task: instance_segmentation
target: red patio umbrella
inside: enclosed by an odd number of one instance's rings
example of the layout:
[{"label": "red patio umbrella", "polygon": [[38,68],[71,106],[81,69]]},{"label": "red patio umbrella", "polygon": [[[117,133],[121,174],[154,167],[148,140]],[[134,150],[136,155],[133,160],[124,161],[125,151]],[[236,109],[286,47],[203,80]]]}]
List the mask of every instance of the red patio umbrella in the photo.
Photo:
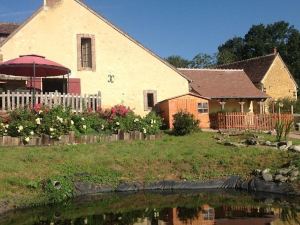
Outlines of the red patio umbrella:
[{"label": "red patio umbrella", "polygon": [[[9,60],[0,64],[0,74],[3,74],[17,76],[28,77],[33,78],[40,77],[59,76],[68,74],[68,81],[69,79],[70,69],[67,68],[60,64],[53,61],[49,60],[42,56],[36,55],[21,55],[20,57],[15,59]],[[35,95],[35,87],[33,93]],[[35,78],[34,81],[35,83]],[[31,85],[32,87],[32,82]]]}]

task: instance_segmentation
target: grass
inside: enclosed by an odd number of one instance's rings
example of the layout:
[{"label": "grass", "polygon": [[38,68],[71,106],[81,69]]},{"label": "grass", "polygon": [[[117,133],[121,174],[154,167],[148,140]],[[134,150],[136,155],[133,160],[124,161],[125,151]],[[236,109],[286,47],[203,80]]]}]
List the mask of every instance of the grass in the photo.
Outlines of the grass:
[{"label": "grass", "polygon": [[0,148],[0,203],[8,200],[10,205],[22,206],[36,204],[43,204],[49,201],[48,196],[44,192],[41,184],[45,180],[61,176],[71,177],[80,180],[103,184],[116,185],[121,182],[139,181],[148,183],[155,180],[174,179],[201,180],[221,178],[236,174],[246,178],[253,169],[260,168],[267,168],[276,169],[291,160],[296,155],[286,152],[282,152],[269,148],[254,147],[240,148],[233,148],[220,145],[212,138],[213,134],[202,132],[183,137],[177,137],[166,135],[160,140],[154,141],[119,142],[109,143],[102,143],[91,145],[80,145],[41,147]]}]

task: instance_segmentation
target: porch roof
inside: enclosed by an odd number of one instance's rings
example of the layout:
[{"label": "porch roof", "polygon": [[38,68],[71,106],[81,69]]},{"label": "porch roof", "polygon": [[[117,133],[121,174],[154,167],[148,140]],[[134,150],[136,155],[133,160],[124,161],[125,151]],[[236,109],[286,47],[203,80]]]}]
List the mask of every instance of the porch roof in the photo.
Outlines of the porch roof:
[{"label": "porch roof", "polygon": [[211,69],[178,69],[193,81],[190,84],[192,90],[200,95],[213,99],[266,99],[270,97],[258,89],[257,89],[251,81],[243,70]]}]

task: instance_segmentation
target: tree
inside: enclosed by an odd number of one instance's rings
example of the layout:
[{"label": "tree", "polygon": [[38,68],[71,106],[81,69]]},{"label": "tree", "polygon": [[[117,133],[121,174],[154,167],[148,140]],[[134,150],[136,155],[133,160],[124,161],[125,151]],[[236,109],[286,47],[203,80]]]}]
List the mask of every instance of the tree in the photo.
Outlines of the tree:
[{"label": "tree", "polygon": [[199,54],[195,56],[191,62],[190,67],[195,68],[207,68],[212,66],[216,64],[216,57],[208,54],[203,53],[199,53]]},{"label": "tree", "polygon": [[235,37],[231,39],[230,39],[220,46],[218,47],[219,53],[217,54],[217,58],[218,64],[224,64],[232,62],[237,61],[243,57],[244,41],[243,38],[239,37]]},{"label": "tree", "polygon": [[170,63],[172,65],[177,68],[188,68],[190,64],[190,61],[182,57],[177,55],[172,55],[174,56],[170,56],[166,58],[166,61]]},{"label": "tree", "polygon": [[297,81],[300,85],[300,32],[288,23],[283,21],[279,21],[272,24],[264,25],[265,24],[253,25],[244,37],[235,37],[227,41],[223,44],[218,47],[217,62],[219,64],[230,63],[230,62],[242,60],[254,57],[265,55],[272,53],[274,48],[276,48],[280,54]]}]

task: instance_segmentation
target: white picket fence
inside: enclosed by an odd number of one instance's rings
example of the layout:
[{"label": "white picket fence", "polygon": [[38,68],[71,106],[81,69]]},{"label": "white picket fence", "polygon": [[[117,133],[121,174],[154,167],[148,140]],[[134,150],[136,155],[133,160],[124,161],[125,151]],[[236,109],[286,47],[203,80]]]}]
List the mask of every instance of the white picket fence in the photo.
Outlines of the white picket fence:
[{"label": "white picket fence", "polygon": [[66,94],[62,94],[57,92],[53,93],[37,93],[34,95],[28,92],[24,93],[25,92],[12,92],[9,91],[0,93],[0,110],[4,112],[13,110],[17,108],[32,107],[34,99],[34,104],[40,104],[48,106],[50,108],[60,105],[64,107],[71,107],[72,110],[77,113],[87,110],[95,112],[96,110],[101,108],[101,94],[100,92],[94,95],[86,95]]}]

